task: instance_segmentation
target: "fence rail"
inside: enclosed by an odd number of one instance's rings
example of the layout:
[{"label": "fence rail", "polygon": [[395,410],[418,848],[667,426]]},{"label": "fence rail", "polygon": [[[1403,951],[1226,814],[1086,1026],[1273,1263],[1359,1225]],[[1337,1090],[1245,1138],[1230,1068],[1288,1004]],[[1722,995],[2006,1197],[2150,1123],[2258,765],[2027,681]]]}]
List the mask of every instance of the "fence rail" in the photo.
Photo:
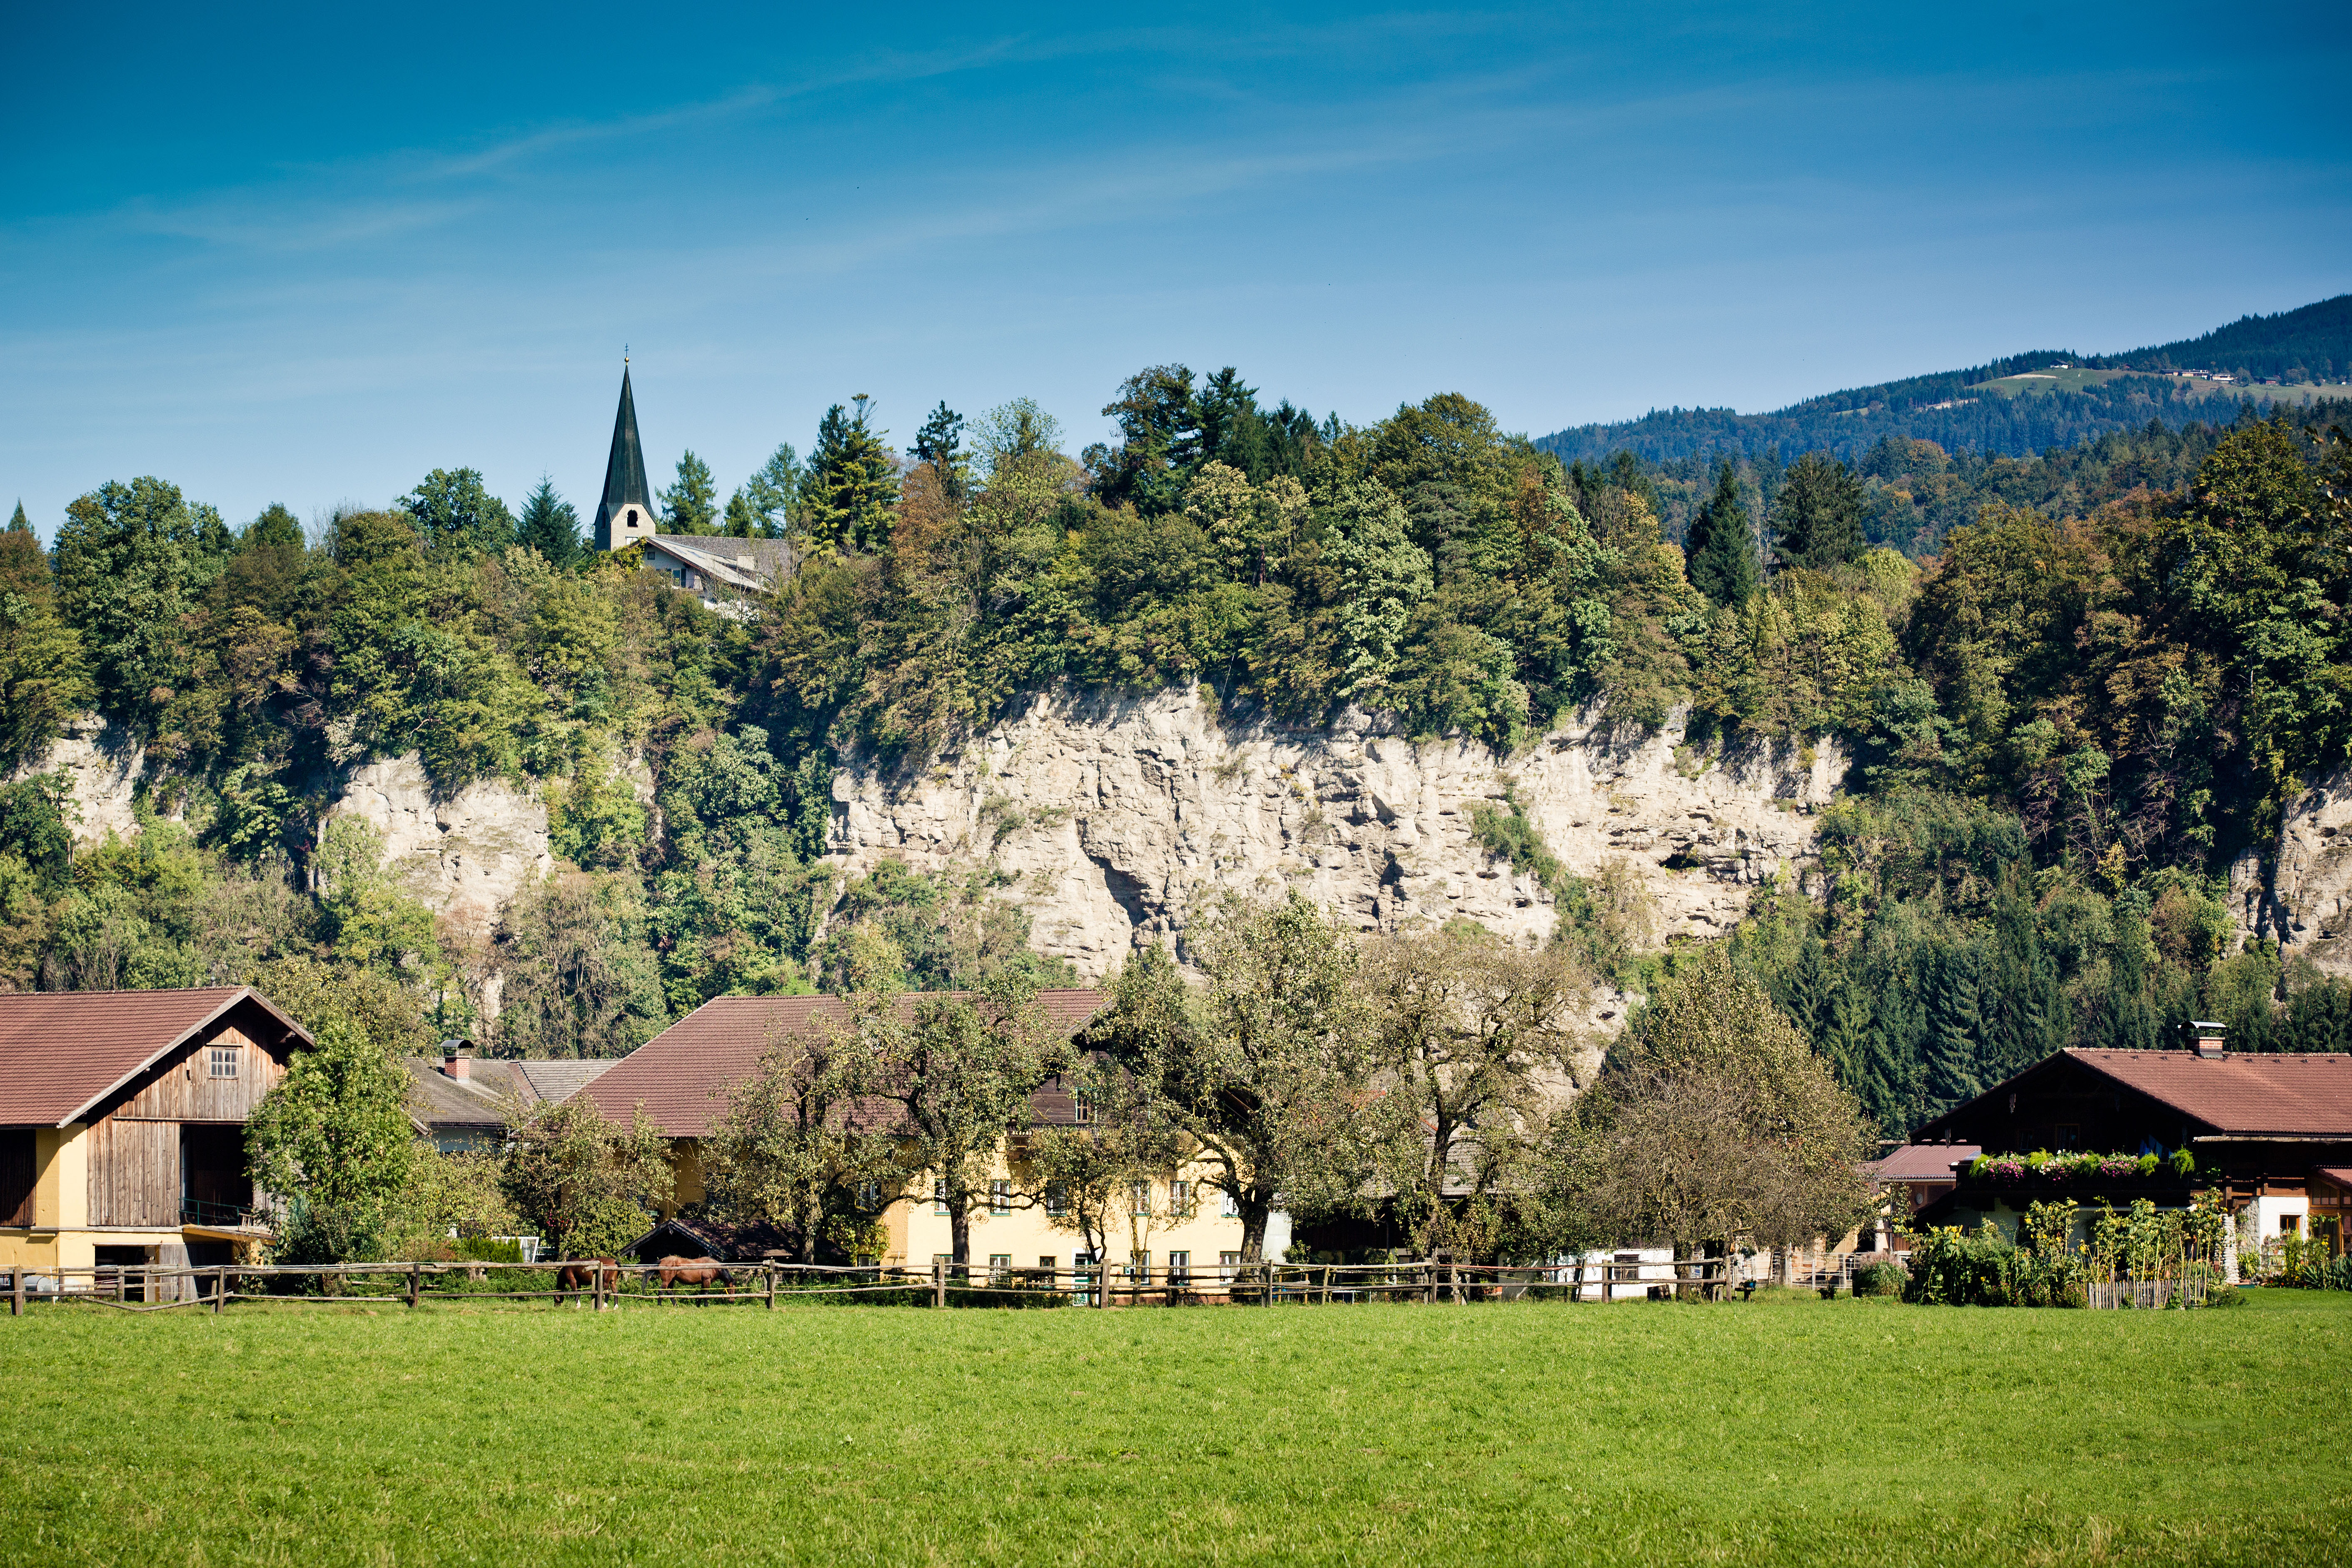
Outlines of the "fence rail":
[{"label": "fence rail", "polygon": [[[1053,1268],[805,1265],[770,1260],[679,1269],[674,1266],[566,1261],[167,1266],[136,1264],[68,1268],[20,1267],[0,1278],[15,1316],[32,1304],[79,1305],[138,1311],[195,1308],[219,1312],[229,1303],[349,1304],[534,1300],[571,1301],[599,1310],[629,1306],[779,1301],[805,1297],[886,1296],[940,1308],[981,1299],[1004,1305],[1276,1307],[1381,1300],[1459,1304],[1539,1297],[1605,1301],[1676,1295],[1719,1300],[1730,1292],[1732,1263],[1721,1259],[1507,1267],[1428,1259],[1363,1265],[1265,1263],[1184,1269],[1096,1263]],[[510,1289],[532,1277],[546,1276],[546,1289]]]}]

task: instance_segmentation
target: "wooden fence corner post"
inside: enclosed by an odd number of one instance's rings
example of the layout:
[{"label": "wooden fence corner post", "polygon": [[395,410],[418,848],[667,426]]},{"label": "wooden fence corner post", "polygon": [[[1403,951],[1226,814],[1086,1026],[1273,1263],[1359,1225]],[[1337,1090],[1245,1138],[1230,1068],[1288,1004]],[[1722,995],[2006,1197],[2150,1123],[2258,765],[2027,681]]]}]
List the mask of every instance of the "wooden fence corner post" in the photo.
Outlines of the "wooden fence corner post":
[{"label": "wooden fence corner post", "polygon": [[766,1310],[772,1311],[776,1305],[779,1268],[775,1263],[772,1261],[766,1265]]},{"label": "wooden fence corner post", "polygon": [[933,1305],[935,1309],[944,1310],[947,1300],[946,1267],[945,1261],[935,1257],[932,1266]]}]

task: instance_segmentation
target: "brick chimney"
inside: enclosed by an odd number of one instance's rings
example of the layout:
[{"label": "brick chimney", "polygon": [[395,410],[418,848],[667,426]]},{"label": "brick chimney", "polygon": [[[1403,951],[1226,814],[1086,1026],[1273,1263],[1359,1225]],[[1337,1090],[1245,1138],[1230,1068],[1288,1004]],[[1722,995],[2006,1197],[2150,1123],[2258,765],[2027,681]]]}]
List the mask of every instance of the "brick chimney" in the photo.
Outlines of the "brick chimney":
[{"label": "brick chimney", "polygon": [[454,1039],[442,1042],[442,1071],[450,1079],[459,1081],[468,1081],[470,1078],[470,1065],[475,1047],[471,1040]]},{"label": "brick chimney", "polygon": [[2218,1021],[2191,1021],[2189,1028],[2194,1038],[2196,1052],[2203,1059],[2220,1059],[2224,1054],[2224,1026]]}]

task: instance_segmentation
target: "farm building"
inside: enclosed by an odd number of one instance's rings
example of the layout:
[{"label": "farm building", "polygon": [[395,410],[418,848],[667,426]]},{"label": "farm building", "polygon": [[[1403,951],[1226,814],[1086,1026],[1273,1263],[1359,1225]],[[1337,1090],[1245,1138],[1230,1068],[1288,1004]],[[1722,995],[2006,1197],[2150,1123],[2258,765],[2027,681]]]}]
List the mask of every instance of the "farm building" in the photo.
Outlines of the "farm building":
[{"label": "farm building", "polygon": [[236,1245],[263,1237],[244,1151],[244,1123],[310,1036],[259,993],[247,987],[0,995],[0,1268],[226,1263]]},{"label": "farm building", "polygon": [[[2057,1054],[1920,1127],[1913,1144],[1974,1144],[1993,1161],[1981,1174],[1959,1163],[1950,1189],[1920,1210],[1922,1223],[1972,1224],[1979,1215],[2019,1211],[2042,1196],[2126,1205],[2143,1196],[2165,1206],[2184,1204],[2191,1191],[2220,1185],[2232,1211],[2252,1210],[2255,1236],[2265,1238],[2336,1218],[2324,1203],[2336,1170],[2352,1165],[2352,1055],[2228,1053],[2217,1028],[2208,1026],[2194,1051],[2071,1049]],[[2108,1154],[2102,1170],[2074,1172],[2060,1184],[2024,1176],[2021,1157],[2037,1152]],[[2194,1175],[2177,1169],[2175,1159],[2184,1150],[2194,1162]],[[2329,1226],[2339,1250],[2345,1240],[2340,1221]]]},{"label": "farm building", "polygon": [[524,1061],[477,1058],[471,1040],[445,1040],[436,1058],[406,1058],[404,1064],[413,1079],[406,1102],[410,1120],[419,1137],[444,1153],[499,1148],[503,1143],[510,1113],[527,1114],[538,1106],[564,1100],[614,1065],[611,1059]]},{"label": "farm building", "polygon": [[[607,1119],[625,1125],[639,1109],[671,1143],[677,1205],[689,1208],[704,1195],[699,1148],[725,1110],[727,1090],[751,1079],[770,1043],[813,1029],[841,1012],[837,996],[719,998],[711,1001],[612,1067],[580,1090]],[[1243,1222],[1201,1184],[1199,1171],[1181,1170],[1152,1183],[1136,1197],[1119,1261],[1157,1269],[1208,1269],[1239,1261]],[[1009,1161],[1017,1157],[1021,1132],[1011,1133],[997,1165],[1003,1198],[971,1215],[971,1266],[994,1269],[1066,1267],[1082,1259],[1082,1238],[1014,1195],[1019,1184]],[[888,1241],[881,1262],[923,1267],[952,1251],[950,1219],[943,1206],[917,1194],[889,1199],[881,1213]],[[702,1237],[720,1255],[753,1258],[775,1245],[775,1237],[748,1237],[691,1221],[646,1237],[646,1248],[675,1251],[691,1237]],[[1038,1001],[1055,1025],[1076,1034],[1108,1002],[1105,994],[1087,988],[1040,992]],[[1032,1095],[1031,1128],[1076,1125],[1083,1112],[1071,1089],[1056,1081]],[[1270,1221],[1265,1250],[1277,1258],[1289,1240],[1287,1218],[1277,1215]],[[908,1191],[920,1195],[929,1184],[919,1177]],[[921,1000],[916,994],[901,1001],[909,1011]]]}]

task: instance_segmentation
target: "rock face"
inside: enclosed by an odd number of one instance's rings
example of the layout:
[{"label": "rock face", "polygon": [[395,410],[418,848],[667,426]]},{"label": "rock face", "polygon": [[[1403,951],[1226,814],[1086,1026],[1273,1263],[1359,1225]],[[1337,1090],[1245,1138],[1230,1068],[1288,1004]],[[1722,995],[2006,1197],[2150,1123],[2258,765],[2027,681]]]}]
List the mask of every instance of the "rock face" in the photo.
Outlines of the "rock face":
[{"label": "rock face", "polygon": [[125,731],[104,723],[94,715],[83,715],[69,724],[40,760],[17,771],[15,779],[62,770],[69,778],[72,836],[79,840],[101,842],[110,831],[127,839],[138,832],[134,803],[144,759],[142,749]]},{"label": "rock face", "polygon": [[2234,867],[2231,881],[2231,903],[2249,939],[2276,939],[2284,957],[2309,957],[2323,973],[2352,977],[2352,768],[2321,779],[2287,803],[2266,882],[2253,856]]},{"label": "rock face", "polygon": [[856,759],[835,777],[835,854],[853,871],[894,855],[928,868],[956,858],[990,859],[1020,880],[1012,893],[1033,912],[1036,945],[1098,978],[1131,946],[1174,939],[1225,888],[1262,895],[1290,885],[1371,931],[1465,915],[1513,938],[1540,941],[1553,929],[1553,899],[1533,875],[1516,873],[1473,837],[1472,807],[1516,795],[1556,857],[1575,875],[1630,879],[1654,903],[1653,942],[1697,939],[1727,931],[1744,912],[1752,888],[1813,853],[1812,808],[1828,800],[1846,762],[1830,748],[1780,747],[1722,763],[1690,758],[1679,721],[1658,732],[1622,736],[1585,723],[1564,728],[1507,762],[1475,742],[1404,741],[1380,721],[1349,716],[1325,731],[1255,723],[1228,729],[1194,691],[1137,696],[1049,691],[918,776],[895,775]]},{"label": "rock face", "polygon": [[387,867],[414,892],[459,931],[477,939],[488,938],[506,904],[528,883],[546,875],[551,866],[547,807],[540,796],[500,779],[472,784],[446,800],[436,800],[420,758],[412,753],[369,763],[353,773],[326,816],[354,816],[373,825],[383,837]]}]

